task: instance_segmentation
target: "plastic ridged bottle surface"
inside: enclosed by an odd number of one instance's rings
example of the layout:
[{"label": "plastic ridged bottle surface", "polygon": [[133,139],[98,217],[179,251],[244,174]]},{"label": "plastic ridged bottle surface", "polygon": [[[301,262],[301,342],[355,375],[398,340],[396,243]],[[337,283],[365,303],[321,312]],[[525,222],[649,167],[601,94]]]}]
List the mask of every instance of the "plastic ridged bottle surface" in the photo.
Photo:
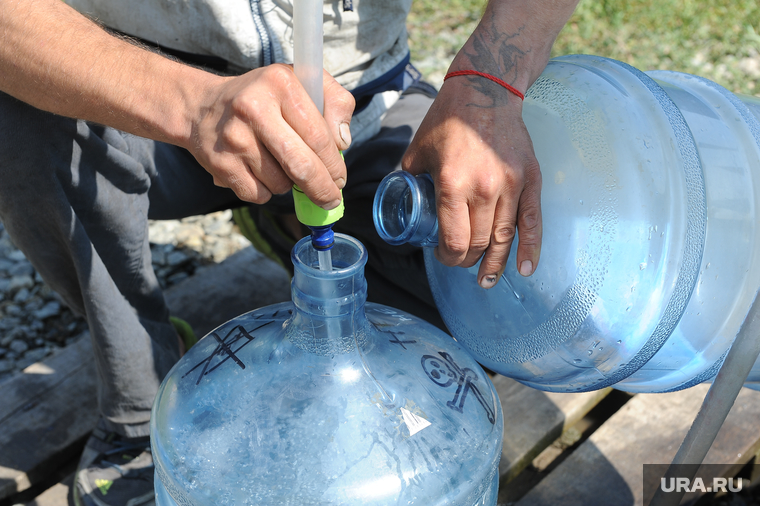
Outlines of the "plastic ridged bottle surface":
[{"label": "plastic ridged bottle surface", "polygon": [[[705,79],[668,72],[654,72],[651,77],[623,63],[593,56],[571,56],[553,59],[525,97],[523,113],[542,172],[543,243],[539,265],[532,277],[524,278],[515,270],[515,243],[502,280],[492,290],[482,290],[475,281],[479,265],[466,269],[445,267],[435,260],[430,247],[425,251],[428,276],[436,303],[451,333],[488,368],[539,389],[555,391],[585,391],[610,386],[631,391],[666,391],[687,387],[714,377],[745,317],[760,282],[756,225],[758,217],[760,154],[757,116],[760,102],[737,97]],[[376,223],[403,213],[408,203],[394,207],[375,203]],[[428,237],[419,243],[436,245],[436,237]],[[756,367],[748,381],[760,381]],[[378,226],[381,235],[395,228]]]},{"label": "plastic ridged bottle surface", "polygon": [[491,381],[476,362],[450,337],[420,319],[388,307],[367,303],[363,269],[367,253],[357,240],[337,234],[332,254],[335,270],[328,272],[318,270],[316,253],[307,237],[294,247],[293,301],[253,311],[222,325],[196,344],[166,377],[154,405],[151,429],[158,505],[265,505],[356,504],[495,505],[503,424],[501,407]]}]

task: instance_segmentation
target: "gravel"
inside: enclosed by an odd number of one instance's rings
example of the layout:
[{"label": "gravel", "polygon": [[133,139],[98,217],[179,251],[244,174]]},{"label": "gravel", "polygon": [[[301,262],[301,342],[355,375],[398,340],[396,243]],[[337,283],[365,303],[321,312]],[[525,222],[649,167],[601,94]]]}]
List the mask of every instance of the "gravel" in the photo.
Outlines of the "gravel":
[{"label": "gravel", "polygon": [[[83,318],[74,314],[56,293],[47,286],[21,251],[16,248],[0,222],[0,382],[8,379],[13,374],[46,357],[58,349],[88,336],[87,324]],[[218,263],[250,244],[233,225],[231,211],[223,211],[207,215],[175,220],[149,222],[149,232],[153,266],[161,286],[167,288],[193,275],[199,267],[212,263]]]}]

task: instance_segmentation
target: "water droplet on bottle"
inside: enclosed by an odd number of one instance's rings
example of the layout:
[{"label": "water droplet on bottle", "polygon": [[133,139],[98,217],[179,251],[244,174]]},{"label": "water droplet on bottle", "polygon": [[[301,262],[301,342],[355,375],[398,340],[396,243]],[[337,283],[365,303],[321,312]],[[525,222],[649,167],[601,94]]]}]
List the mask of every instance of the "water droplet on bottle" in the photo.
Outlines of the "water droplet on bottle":
[{"label": "water droplet on bottle", "polygon": [[583,200],[579,200],[580,205],[583,205]]},{"label": "water droplet on bottle", "polygon": [[617,344],[621,344],[622,342],[622,340],[617,340]]},{"label": "water droplet on bottle", "polygon": [[640,270],[644,270],[647,266],[647,263],[645,262],[643,262],[639,264],[639,266]]},{"label": "water droplet on bottle", "polygon": [[587,352],[589,356],[592,355],[593,351],[592,350],[588,350],[588,352]]},{"label": "water droplet on bottle", "polygon": [[629,306],[626,308],[626,312],[630,311],[632,307],[633,306]]},{"label": "water droplet on bottle", "polygon": [[582,360],[580,359],[575,359],[572,361],[576,364],[578,364],[582,362]]},{"label": "water droplet on bottle", "polygon": [[708,269],[709,269],[711,264],[712,263],[708,262],[705,268]]}]

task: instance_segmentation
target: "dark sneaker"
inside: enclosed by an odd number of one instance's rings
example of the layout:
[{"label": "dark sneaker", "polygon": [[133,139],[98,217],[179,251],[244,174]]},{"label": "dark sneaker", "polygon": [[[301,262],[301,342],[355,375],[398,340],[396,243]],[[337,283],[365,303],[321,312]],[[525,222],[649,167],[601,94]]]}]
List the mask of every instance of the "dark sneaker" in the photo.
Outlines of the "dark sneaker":
[{"label": "dark sneaker", "polygon": [[153,483],[154,469],[150,446],[149,437],[127,438],[106,430],[102,419],[87,442],[76,473],[73,493],[75,506],[154,506],[154,490]]}]

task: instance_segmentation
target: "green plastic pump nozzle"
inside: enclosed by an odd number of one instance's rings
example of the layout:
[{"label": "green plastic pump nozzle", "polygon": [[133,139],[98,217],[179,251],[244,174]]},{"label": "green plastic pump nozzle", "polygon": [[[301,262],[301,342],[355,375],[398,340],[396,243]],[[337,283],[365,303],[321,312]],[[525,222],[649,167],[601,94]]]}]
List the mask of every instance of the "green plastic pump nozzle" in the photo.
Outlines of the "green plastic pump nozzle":
[{"label": "green plastic pump nozzle", "polygon": [[292,191],[296,215],[299,221],[311,230],[311,234],[312,244],[315,249],[324,251],[332,248],[334,241],[333,225],[344,215],[344,206],[343,201],[335,208],[328,211],[314,204],[303,192],[298,186],[294,185]]}]

